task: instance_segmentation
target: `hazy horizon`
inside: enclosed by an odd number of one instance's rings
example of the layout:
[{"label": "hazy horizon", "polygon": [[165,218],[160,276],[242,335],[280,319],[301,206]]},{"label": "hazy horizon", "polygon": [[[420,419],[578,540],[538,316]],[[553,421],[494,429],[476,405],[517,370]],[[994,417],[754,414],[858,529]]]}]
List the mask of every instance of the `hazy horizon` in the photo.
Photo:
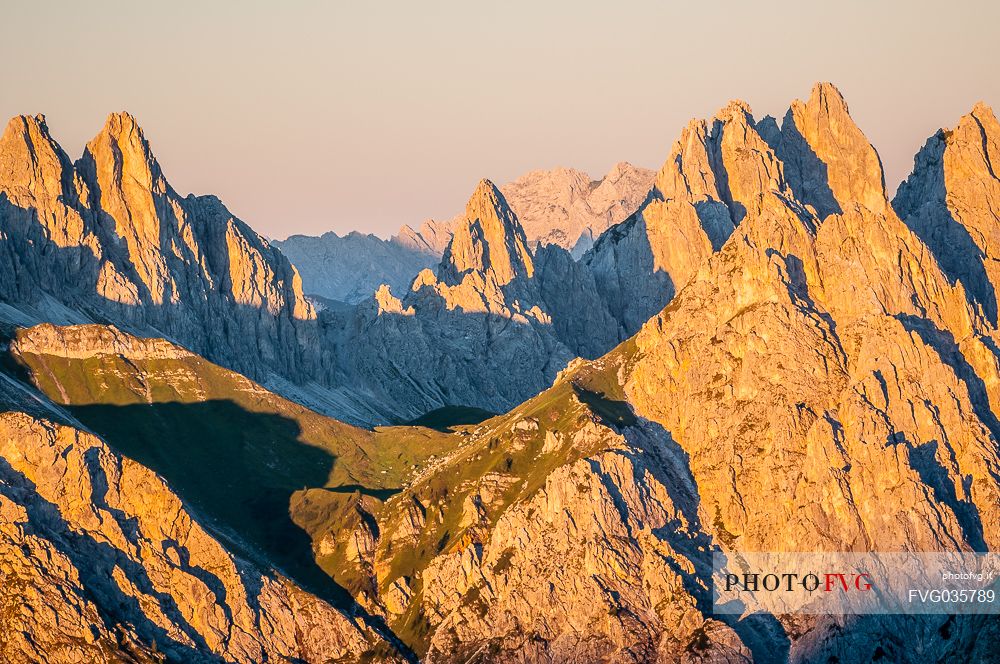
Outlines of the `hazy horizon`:
[{"label": "hazy horizon", "polygon": [[618,161],[658,169],[684,124],[693,117],[709,117],[734,97],[748,101],[758,119],[768,113],[780,119],[791,100],[807,97],[814,82],[829,80],[841,88],[854,118],[881,155],[890,192],[910,170],[914,153],[938,127],[950,127],[979,100],[1000,104],[1000,80],[993,28],[1000,18],[996,4],[968,1],[951,4],[945,13],[933,2],[843,2],[832,8],[788,2],[720,3],[712,10],[647,1],[612,7],[599,3],[511,3],[489,8],[446,2],[337,6],[298,2],[279,7],[260,2],[199,4],[185,1],[166,8],[107,1],[64,6],[46,2],[9,8],[5,23],[16,28],[0,44],[5,61],[25,64],[5,68],[1,115],[45,113],[53,135],[75,160],[112,111],[127,110],[138,118],[168,179],[180,193],[217,194],[235,214],[269,237],[357,230],[386,237],[402,226],[458,213],[480,178],[506,183],[527,171],[561,166],[582,169],[598,180]]}]

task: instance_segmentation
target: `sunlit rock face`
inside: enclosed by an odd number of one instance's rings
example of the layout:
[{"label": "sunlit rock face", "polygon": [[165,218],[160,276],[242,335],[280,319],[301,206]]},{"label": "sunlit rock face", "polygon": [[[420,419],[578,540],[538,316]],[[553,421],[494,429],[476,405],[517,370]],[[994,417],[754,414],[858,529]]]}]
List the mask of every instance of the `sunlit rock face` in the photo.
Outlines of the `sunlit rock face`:
[{"label": "sunlit rock face", "polygon": [[0,657],[5,661],[98,662],[137,661],[230,661],[234,662],[355,660],[378,638],[341,612],[275,574],[264,572],[231,554],[211,536],[158,476],[131,460],[117,455],[93,435],[72,427],[18,413],[0,414],[0,566],[5,580],[0,592],[5,637],[0,643]]},{"label": "sunlit rock face", "polygon": [[980,102],[950,130],[941,130],[929,139],[915,158],[913,173],[900,185],[892,206],[909,227],[924,240],[950,279],[961,281],[970,300],[995,327],[997,323],[997,297],[1000,273],[997,263],[1000,239],[997,221],[1000,216],[1000,124],[991,108]]},{"label": "sunlit rock face", "polygon": [[694,120],[684,129],[656,178],[654,190],[647,201],[631,219],[606,233],[583,259],[593,272],[600,292],[628,334],[633,334],[650,317],[665,306],[712,252],[719,249],[750,209],[754,209],[762,192],[784,186],[782,167],[753,127],[748,106],[734,101],[710,121]]},{"label": "sunlit rock face", "polygon": [[819,220],[858,204],[877,214],[887,206],[879,156],[850,117],[846,103],[833,84],[816,84],[807,102],[794,101],[780,125],[770,116],[756,122],[744,102],[732,102],[711,120],[694,120],[685,128],[656,177],[652,195],[632,218],[604,235],[583,260],[589,265],[609,308],[630,335],[667,304],[711,253],[717,252],[748,213],[759,213],[762,194],[777,190],[804,207],[811,207]]},{"label": "sunlit rock face", "polygon": [[[602,358],[571,363],[545,392],[467,432],[463,447],[427,471],[390,502],[371,509],[380,533],[366,555],[378,596],[394,628],[410,636],[430,662],[461,662],[486,651],[494,661],[842,661],[990,661],[997,636],[996,621],[970,617],[774,617],[737,621],[713,615],[708,577],[712,551],[996,551],[1000,544],[1000,378],[996,325],[984,311],[982,291],[993,283],[982,261],[999,220],[991,208],[996,120],[980,105],[954,131],[940,133],[917,157],[914,173],[890,206],[877,155],[851,120],[837,90],[823,83],[805,103],[795,102],[782,124],[754,119],[745,103],[731,103],[714,120],[689,124],[658,177],[655,193],[632,220],[610,230],[582,262],[588,266],[647,265],[646,284],[657,260],[676,286],[649,320],[632,319],[638,332]],[[656,257],[652,249],[654,209],[679,211],[662,216],[702,259]],[[971,265],[944,254],[954,243],[933,244],[942,225],[959,224],[977,239]],[[951,274],[960,267],[978,274],[981,281]],[[644,264],[625,249],[644,246]],[[637,286],[620,303],[642,300]],[[609,314],[624,311],[607,298]]]}]

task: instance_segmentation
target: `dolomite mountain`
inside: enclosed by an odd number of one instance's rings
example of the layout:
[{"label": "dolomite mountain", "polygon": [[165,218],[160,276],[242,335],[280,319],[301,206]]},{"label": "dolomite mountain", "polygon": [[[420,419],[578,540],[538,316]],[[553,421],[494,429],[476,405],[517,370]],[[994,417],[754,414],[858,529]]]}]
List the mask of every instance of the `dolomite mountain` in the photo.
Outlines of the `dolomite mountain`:
[{"label": "dolomite mountain", "polygon": [[[74,164],[50,135],[43,117],[20,116],[11,120],[0,142],[0,216],[7,231],[2,239],[4,307],[0,316],[7,324],[25,326],[37,323],[111,323],[141,335],[167,337],[210,359],[258,380],[298,401],[356,423],[371,424],[410,419],[438,406],[467,405],[497,411],[509,408],[548,385],[558,370],[575,355],[597,356],[622,338],[600,303],[586,304],[594,288],[559,248],[539,250],[539,279],[519,272],[516,285],[504,286],[506,299],[459,322],[455,301],[446,306],[448,323],[429,322],[419,341],[381,337],[382,349],[373,348],[374,330],[351,320],[368,312],[325,303],[331,314],[318,321],[314,306],[304,297],[298,272],[278,250],[236,218],[214,196],[179,196],[170,186],[133,117],[114,113]],[[511,373],[507,367],[522,350],[537,366]],[[505,239],[496,234],[482,239],[482,251]],[[423,344],[429,350],[397,360],[378,356],[408,354]],[[524,233],[510,214],[503,232]],[[570,300],[563,299],[560,282],[573,279]],[[484,313],[490,325],[473,325],[475,334],[463,329]],[[535,261],[522,238],[521,260]],[[550,320],[549,310],[567,312]],[[484,291],[483,298],[496,300],[496,293]],[[467,269],[455,262],[450,272]],[[532,329],[522,328],[529,319],[536,323]]]},{"label": "dolomite mountain", "polygon": [[[372,401],[398,403],[397,417],[410,418],[438,407],[459,404],[502,413],[542,389],[575,356],[594,359],[635,333],[673,298],[712,254],[719,250],[746,216],[760,206],[759,191],[767,187],[788,190],[788,197],[821,219],[858,200],[871,210],[883,210],[887,204],[879,156],[850,118],[844,100],[833,86],[817,86],[808,101],[792,103],[780,126],[772,117],[755,122],[745,104],[735,101],[710,120],[693,120],[683,131],[638,210],[626,220],[609,228],[579,262],[558,245],[539,244],[533,251],[525,225],[501,192],[497,209],[480,187],[457,226],[437,272],[423,271],[397,302],[399,290],[387,283],[349,322],[332,325],[348,332],[326,346],[341,349],[336,365],[346,372],[332,382],[352,386]],[[523,197],[539,180],[528,176],[512,187]],[[479,210],[504,223],[477,224]],[[603,182],[621,181],[620,167]],[[486,265],[479,256],[488,256],[497,266]]]},{"label": "dolomite mountain", "polygon": [[51,136],[43,116],[12,118],[0,139],[0,221],[5,229],[0,245],[0,295],[8,306],[5,317],[14,323],[109,321],[153,336],[168,336],[205,355],[248,374],[262,378],[270,370],[299,380],[312,370],[305,345],[309,331],[298,323],[315,318],[315,311],[302,294],[300,278],[287,259],[232,214],[214,196],[180,196],[169,186],[138,125],[128,113],[111,114],[101,132],[87,145],[82,158],[74,164]]},{"label": "dolomite mountain", "polygon": [[[464,214],[445,221],[427,220],[417,230],[405,225],[389,240],[354,232],[341,237],[332,232],[316,237],[294,235],[283,241],[274,242],[301,272],[307,294],[350,303],[357,303],[373,294],[382,283],[399,292],[408,288],[417,273],[438,263],[447,248],[453,233],[464,221]],[[600,180],[595,181],[582,171],[565,168],[532,171],[498,188],[520,221],[530,246],[553,244],[569,250],[576,259],[592,246],[594,239],[610,227],[631,215],[644,200],[653,182],[654,172],[621,162]]]},{"label": "dolomite mountain", "polygon": [[913,231],[924,240],[949,278],[962,281],[970,298],[993,325],[997,325],[997,295],[1000,290],[1000,268],[996,265],[1000,252],[1000,230],[996,224],[1000,211],[1000,180],[997,175],[1000,162],[1000,127],[992,110],[981,102],[951,130],[942,130],[928,140],[916,157],[914,172],[900,186],[893,203],[895,209]]},{"label": "dolomite mountain", "polygon": [[[385,287],[352,311],[322,310],[312,322],[323,365],[372,401],[400,409],[459,403],[494,392],[499,404],[516,396],[497,392],[522,380],[537,392],[496,417],[438,432],[408,425],[364,432],[297,410],[296,440],[329,431],[347,474],[341,486],[308,486],[285,498],[290,516],[310,540],[309,558],[355,599],[350,607],[335,607],[271,570],[263,551],[252,565],[221,543],[221,524],[203,522],[173,493],[184,474],[162,479],[73,419],[100,405],[174,403],[192,372],[200,376],[183,398],[211,407],[222,384],[234,400],[246,390],[270,403],[276,397],[172,344],[91,326],[13,329],[0,395],[11,412],[0,415],[0,564],[19,578],[1,613],[4,655],[53,661],[155,661],[163,651],[178,659],[321,661],[418,657],[425,662],[995,662],[1000,623],[992,616],[725,616],[712,613],[711,554],[747,551],[996,551],[1000,545],[1000,360],[991,256],[998,226],[1000,123],[985,104],[929,140],[893,202],[887,200],[881,163],[834,86],[820,83],[780,121],[754,118],[747,103],[731,102],[712,119],[688,124],[637,214],[608,230],[579,262],[560,246],[535,249],[500,189],[481,181],[436,269],[422,271],[405,294]],[[5,297],[7,317],[64,313],[62,298]],[[151,418],[98,420],[131,442]],[[37,244],[25,242],[3,258],[33,264]],[[252,524],[236,520],[226,530],[230,540],[249,539]],[[405,450],[433,446],[434,452],[400,465]],[[248,465],[276,473],[279,457]],[[559,308],[588,304],[576,320]],[[212,441],[195,435],[197,449],[211,452]]]},{"label": "dolomite mountain", "polygon": [[162,480],[146,468],[110,450],[101,440],[77,427],[20,412],[0,413],[0,566],[4,579],[0,600],[4,636],[0,641],[0,658],[9,662],[142,662],[175,661],[198,662],[325,661],[357,658],[380,638],[361,623],[270,571],[264,572],[229,552],[210,534]]},{"label": "dolomite mountain", "polygon": [[693,120],[682,132],[656,179],[650,198],[631,218],[600,238],[596,246],[582,259],[592,270],[601,294],[630,335],[658,311],[692,278],[706,257],[719,250],[743,219],[760,204],[757,200],[761,188],[787,188],[798,203],[811,207],[818,218],[842,212],[841,206],[856,202],[876,211],[886,206],[880,158],[849,116],[845,102],[834,86],[816,85],[808,102],[794,101],[780,125],[770,116],[755,123],[744,103],[734,102],[709,121]]},{"label": "dolomite mountain", "polygon": [[388,285],[381,285],[373,299],[346,315],[334,313],[321,319],[329,335],[325,347],[339,350],[336,365],[346,373],[336,380],[352,385],[372,401],[394,404],[396,415],[408,420],[438,408],[461,404],[495,412],[503,411],[545,388],[571,359],[579,355],[597,357],[621,340],[618,323],[594,295],[595,283],[564,248],[548,244],[533,253],[523,228],[496,185],[484,179],[475,190],[436,270],[425,269],[416,276],[409,290],[397,296]]},{"label": "dolomite mountain", "polygon": [[[547,390],[507,413],[468,430],[462,446],[382,505],[358,505],[371,518],[357,523],[369,544],[337,561],[369,582],[355,584],[366,604],[382,608],[400,634],[421,634],[428,662],[462,662],[488,652],[490,661],[995,662],[1000,626],[994,617],[930,616],[759,616],[731,620],[711,612],[711,554],[750,551],[996,551],[1000,541],[1000,387],[996,328],[983,304],[993,283],[980,262],[956,259],[958,248],[939,239],[944,232],[977,238],[966,257],[984,258],[997,223],[995,153],[1000,132],[992,111],[980,104],[952,130],[936,135],[917,157],[914,174],[890,206],[878,156],[853,122],[837,89],[823,83],[805,103],[795,102],[782,123],[754,120],[746,103],[732,102],[711,122],[690,124],[657,182],[657,197],[610,242],[650,235],[643,222],[676,223],[700,238],[706,260],[677,274],[678,293],[632,337],[599,360],[573,362]],[[982,279],[966,281],[948,273],[959,266]]]},{"label": "dolomite mountain", "polygon": [[387,241],[374,235],[352,232],[342,236],[329,232],[317,237],[294,235],[272,244],[293,262],[302,275],[304,289],[310,298],[316,296],[342,303],[355,304],[371,296],[384,283],[397,291],[408,287],[417,273],[438,263],[442,252],[431,248],[402,242],[396,236]]}]

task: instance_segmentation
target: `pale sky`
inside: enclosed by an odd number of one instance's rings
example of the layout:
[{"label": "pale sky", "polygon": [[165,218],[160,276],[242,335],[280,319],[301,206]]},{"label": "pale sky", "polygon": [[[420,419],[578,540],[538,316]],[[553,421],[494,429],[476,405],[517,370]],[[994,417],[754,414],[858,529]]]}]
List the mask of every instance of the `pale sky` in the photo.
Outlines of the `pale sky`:
[{"label": "pale sky", "polygon": [[882,155],[891,191],[911,168],[913,154],[938,127],[952,125],[980,99],[1000,107],[1000,2],[971,0],[719,1],[715,2],[511,0],[491,4],[477,1],[335,2],[284,1],[56,2],[36,1],[5,4],[0,20],[0,115],[45,113],[52,133],[75,160],[111,111],[127,110],[138,118],[170,182],[180,193],[218,194],[235,214],[269,237],[356,229],[388,236],[402,224],[455,215],[482,176],[503,183],[530,169],[571,166],[599,177],[619,160],[658,169],[687,119],[710,116],[732,98],[748,100],[758,117],[783,114],[792,98],[806,98],[814,81],[831,80],[843,91],[855,119]]}]

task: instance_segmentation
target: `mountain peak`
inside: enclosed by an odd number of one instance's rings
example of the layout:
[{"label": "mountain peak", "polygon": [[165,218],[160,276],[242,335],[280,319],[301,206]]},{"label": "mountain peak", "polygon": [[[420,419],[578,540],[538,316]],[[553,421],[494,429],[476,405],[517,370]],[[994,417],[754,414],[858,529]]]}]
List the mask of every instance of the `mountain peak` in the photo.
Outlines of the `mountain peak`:
[{"label": "mountain peak", "polygon": [[52,141],[45,117],[42,113],[34,115],[18,115],[13,117],[8,121],[1,140],[5,143],[16,140],[20,142],[31,141],[41,138],[47,141]]},{"label": "mountain peak", "polygon": [[123,111],[109,114],[100,132],[87,144],[86,151],[94,160],[101,161],[105,156],[113,161],[119,159],[123,162],[122,167],[137,179],[148,187],[161,175],[158,164],[140,126],[134,116],[127,112]]},{"label": "mountain peak", "polygon": [[831,106],[835,109],[840,110],[844,113],[849,113],[847,103],[839,89],[833,83],[827,82],[816,82],[812,88],[808,105],[813,107],[820,106],[829,110]]},{"label": "mountain peak", "polygon": [[4,133],[17,130],[31,127],[47,133],[48,131],[45,115],[40,113],[33,116],[24,114],[13,116],[8,122]]},{"label": "mountain peak", "polygon": [[142,132],[135,117],[127,111],[111,112],[105,122],[105,127],[114,132],[129,131],[136,131]]},{"label": "mountain peak", "polygon": [[752,109],[748,103],[739,99],[732,99],[721,109],[715,115],[714,120],[724,122],[722,123],[734,122],[742,124],[746,124],[752,121]]},{"label": "mountain peak", "polygon": [[502,195],[494,183],[489,178],[482,178],[477,185],[467,204],[467,214],[472,206],[485,202],[487,205],[494,206],[498,198],[502,198]]},{"label": "mountain peak", "polygon": [[887,204],[881,160],[874,148],[851,117],[847,104],[839,90],[831,83],[821,82],[813,86],[808,102],[794,101],[786,113],[779,133],[770,135],[769,141],[784,164],[790,187],[799,199],[815,208],[820,218],[845,211],[848,206],[859,204],[875,212],[883,211]]},{"label": "mountain peak", "polygon": [[[0,189],[10,198],[26,205],[30,199],[37,205],[39,198],[46,198],[55,204],[60,198],[75,199],[79,193],[73,185],[72,165],[67,155],[51,136],[43,114],[32,115],[19,115],[10,119],[0,139]],[[75,230],[70,234],[77,237],[82,230],[82,225],[74,223]]]},{"label": "mountain peak", "polygon": [[627,161],[619,161],[613,165],[604,178],[608,178],[615,180],[628,173],[638,170],[634,165]]},{"label": "mountain peak", "polygon": [[776,159],[771,148],[758,132],[750,106],[741,100],[733,100],[720,110],[711,121],[693,120],[685,127],[657,177],[656,187],[664,199],[683,201],[697,207],[703,223],[713,229],[712,234],[716,241],[722,241],[751,209],[757,209],[761,204],[762,196],[772,191],[781,191],[785,186],[781,163]]},{"label": "mountain peak", "polygon": [[980,116],[995,117],[992,107],[983,100],[980,100],[975,103],[971,112],[971,115],[978,117]]},{"label": "mountain peak", "polygon": [[465,219],[456,228],[452,241],[445,253],[442,264],[448,274],[456,278],[467,271],[492,272],[499,286],[507,284],[517,276],[532,276],[533,265],[524,230],[502,194],[492,181],[484,179],[479,182],[466,207]]}]

